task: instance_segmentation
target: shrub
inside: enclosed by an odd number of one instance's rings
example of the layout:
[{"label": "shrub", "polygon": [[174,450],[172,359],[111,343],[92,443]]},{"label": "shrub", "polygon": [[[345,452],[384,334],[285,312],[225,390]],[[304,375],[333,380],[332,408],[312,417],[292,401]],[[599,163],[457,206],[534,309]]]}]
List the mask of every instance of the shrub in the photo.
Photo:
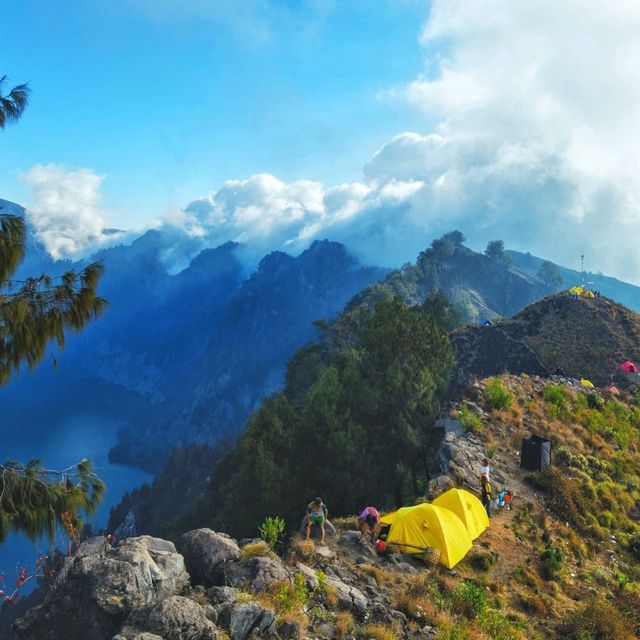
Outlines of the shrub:
[{"label": "shrub", "polygon": [[499,379],[495,378],[485,387],[485,396],[488,406],[492,409],[501,410],[510,408],[513,402],[514,397],[512,393],[507,390]]},{"label": "shrub", "polygon": [[277,609],[279,613],[286,614],[303,608],[307,603],[309,596],[309,592],[305,584],[305,576],[301,573],[297,573],[294,578],[293,584],[285,584],[281,585],[277,593],[276,602]]},{"label": "shrub", "polygon": [[364,640],[396,640],[397,636],[397,630],[392,626],[381,624],[367,624],[362,630],[358,637]]},{"label": "shrub", "polygon": [[471,410],[468,406],[464,404],[459,408],[457,417],[465,431],[468,432],[476,433],[482,430],[483,425],[479,416]]},{"label": "shrub", "polygon": [[514,623],[498,612],[494,610],[487,610],[481,616],[479,625],[482,630],[489,635],[492,640],[521,640],[523,637],[521,631],[521,624]]},{"label": "shrub", "polygon": [[266,517],[262,524],[260,525],[259,530],[260,537],[262,538],[272,551],[275,549],[285,531],[285,521],[281,517],[278,516],[274,517]]},{"label": "shrub", "polygon": [[564,563],[564,555],[562,551],[558,546],[548,545],[540,557],[540,572],[542,577],[547,581],[555,580]]},{"label": "shrub", "polygon": [[480,586],[473,582],[469,581],[465,581],[456,587],[451,593],[451,603],[453,611],[466,617],[472,619],[476,617],[484,611],[488,606],[488,601],[486,593]]},{"label": "shrub", "polygon": [[241,558],[249,558],[253,557],[266,556],[270,555],[271,551],[270,547],[266,542],[262,541],[257,542],[248,544],[241,548]]},{"label": "shrub", "polygon": [[466,625],[453,623],[443,623],[438,629],[436,636],[436,640],[468,640],[470,637],[469,631],[467,630]]},{"label": "shrub", "polygon": [[632,624],[624,618],[619,609],[603,600],[593,599],[583,607],[570,613],[558,627],[558,637],[562,637],[566,640],[632,640],[635,636]]},{"label": "shrub", "polygon": [[483,553],[481,552],[470,556],[468,561],[471,566],[475,569],[479,571],[488,571],[496,562],[498,558],[498,554],[494,552],[487,552]]}]

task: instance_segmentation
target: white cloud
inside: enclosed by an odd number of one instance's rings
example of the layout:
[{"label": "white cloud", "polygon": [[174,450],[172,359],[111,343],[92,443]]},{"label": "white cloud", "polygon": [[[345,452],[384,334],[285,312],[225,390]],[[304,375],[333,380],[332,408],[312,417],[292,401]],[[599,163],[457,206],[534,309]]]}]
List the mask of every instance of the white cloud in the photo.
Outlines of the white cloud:
[{"label": "white cloud", "polygon": [[54,258],[75,258],[90,250],[114,241],[119,234],[105,234],[105,212],[100,203],[101,197],[100,189],[104,177],[96,174],[89,168],[70,170],[55,164],[33,166],[22,178],[32,190],[33,202],[27,209],[27,221],[32,227],[36,236]]},{"label": "white cloud", "polygon": [[286,185],[267,174],[225,184],[219,191],[186,207],[185,212],[212,241],[231,239],[255,244],[261,251],[276,248],[300,249],[313,237],[328,237],[347,242],[363,260],[392,266],[412,258],[435,236],[457,226],[478,247],[490,239],[501,238],[512,248],[529,250],[571,266],[585,252],[590,266],[636,281],[640,279],[640,254],[636,247],[640,229],[640,78],[640,4],[632,0],[522,0],[506,3],[501,0],[435,0],[421,37],[427,57],[424,75],[397,91],[436,124],[427,134],[403,133],[385,144],[364,167],[363,182],[329,188],[307,181]]},{"label": "white cloud", "polygon": [[[640,38],[640,4],[633,0],[517,0],[433,0],[430,15],[421,36],[426,58],[424,76],[392,91],[426,114],[425,122],[437,123],[422,133],[403,133],[388,141],[365,165],[361,182],[326,187],[310,180],[286,184],[267,173],[227,182],[217,191],[170,213],[164,221],[209,246],[232,240],[247,244],[256,257],[275,249],[301,251],[313,239],[326,237],[344,242],[365,262],[393,267],[413,258],[436,236],[459,227],[478,248],[491,239],[502,238],[509,247],[531,251],[572,267],[585,252],[588,266],[634,281],[640,281],[640,144]],[[37,202],[31,210],[41,234],[59,254],[76,251],[100,236],[99,176],[81,171],[67,174],[50,165],[30,172]]]}]

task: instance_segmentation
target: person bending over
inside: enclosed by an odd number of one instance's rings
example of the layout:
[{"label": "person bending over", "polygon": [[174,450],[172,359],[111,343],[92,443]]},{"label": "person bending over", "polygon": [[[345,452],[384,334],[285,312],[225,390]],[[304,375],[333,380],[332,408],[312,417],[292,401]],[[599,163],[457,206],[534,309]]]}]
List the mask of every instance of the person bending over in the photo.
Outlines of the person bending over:
[{"label": "person bending over", "polygon": [[360,532],[360,541],[361,543],[365,541],[365,536],[369,533],[372,544],[374,543],[378,535],[380,528],[380,515],[376,508],[372,506],[368,506],[363,510],[358,519],[358,524]]},{"label": "person bending over", "polygon": [[316,497],[307,507],[307,512],[306,539],[310,540],[311,527],[314,523],[320,526],[321,534],[321,539],[320,543],[324,545],[325,539],[325,520],[327,519],[328,511],[326,506],[320,497]]}]

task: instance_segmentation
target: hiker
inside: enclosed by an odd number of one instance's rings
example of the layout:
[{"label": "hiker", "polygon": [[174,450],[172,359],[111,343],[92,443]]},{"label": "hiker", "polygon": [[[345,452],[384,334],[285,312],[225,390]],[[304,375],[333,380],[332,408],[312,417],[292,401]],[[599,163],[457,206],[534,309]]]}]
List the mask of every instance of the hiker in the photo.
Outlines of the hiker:
[{"label": "hiker", "polygon": [[360,543],[364,543],[366,534],[369,533],[372,544],[376,539],[380,529],[380,515],[376,507],[368,506],[363,511],[358,518],[358,525],[360,532]]},{"label": "hiker", "polygon": [[486,457],[482,459],[481,474],[481,479],[486,476],[487,480],[489,479],[490,475],[490,468],[488,459]]},{"label": "hiker", "polygon": [[307,506],[306,517],[307,522],[306,527],[306,539],[310,541],[311,526],[315,524],[319,525],[321,532],[321,539],[320,544],[324,544],[325,540],[325,521],[328,515],[328,509],[320,497],[317,497]]},{"label": "hiker", "polygon": [[488,518],[491,518],[491,497],[492,495],[491,490],[491,486],[487,476],[483,475],[481,479],[482,491],[482,503],[486,510]]}]

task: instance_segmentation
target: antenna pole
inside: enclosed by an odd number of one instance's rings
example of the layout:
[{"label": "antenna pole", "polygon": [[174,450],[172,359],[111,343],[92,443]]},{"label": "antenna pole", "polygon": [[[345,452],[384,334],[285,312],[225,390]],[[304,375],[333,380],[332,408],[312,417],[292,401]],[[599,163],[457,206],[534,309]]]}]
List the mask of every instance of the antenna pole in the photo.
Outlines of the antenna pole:
[{"label": "antenna pole", "polygon": [[584,271],[584,254],[582,254],[581,257],[581,284],[584,285],[585,276]]}]

